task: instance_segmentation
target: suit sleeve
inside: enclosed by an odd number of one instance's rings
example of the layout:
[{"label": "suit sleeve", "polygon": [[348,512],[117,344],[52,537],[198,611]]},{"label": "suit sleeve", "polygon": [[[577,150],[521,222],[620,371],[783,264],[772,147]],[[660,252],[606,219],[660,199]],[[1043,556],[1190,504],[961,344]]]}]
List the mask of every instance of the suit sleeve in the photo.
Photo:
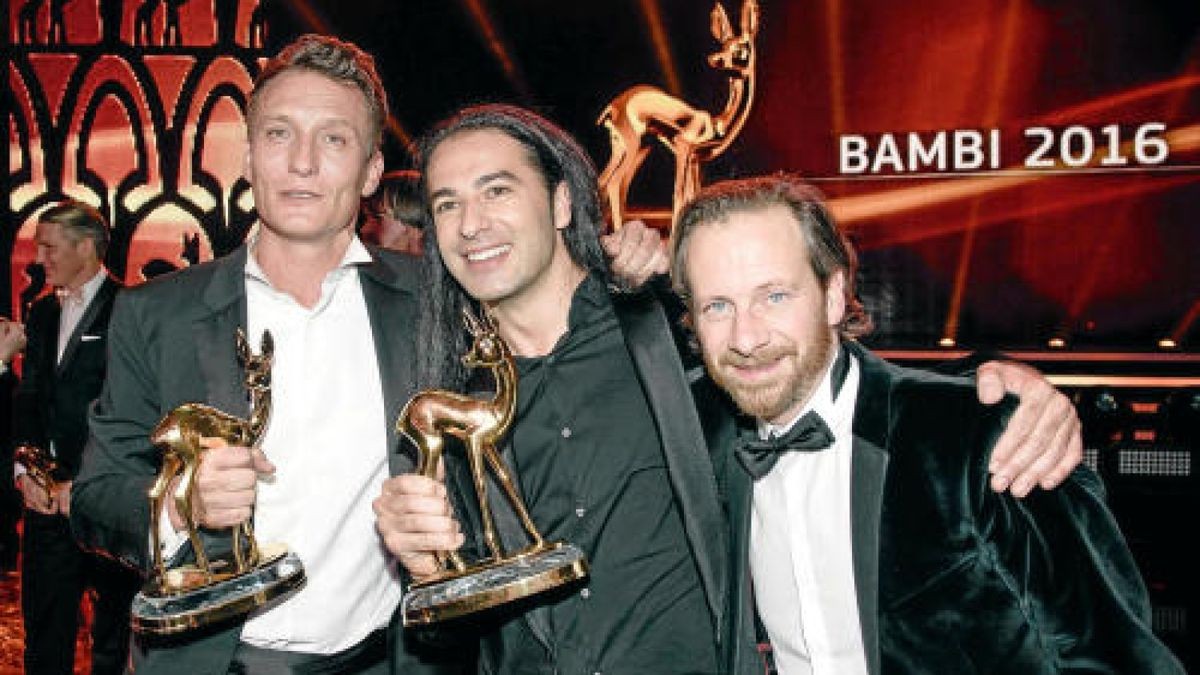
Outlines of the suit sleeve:
[{"label": "suit sleeve", "polygon": [[71,524],[77,539],[87,548],[96,550],[140,570],[148,569],[149,504],[148,492],[160,467],[160,455],[147,439],[160,418],[152,346],[144,334],[145,324],[134,295],[123,291],[117,297],[110,325],[107,376],[102,392],[89,413],[90,436],[81,467],[72,489]]},{"label": "suit sleeve", "polygon": [[[43,397],[42,389],[45,385],[46,374],[42,372],[47,356],[47,340],[52,339],[55,350],[57,345],[57,335],[48,336],[43,303],[38,303],[32,312],[27,327],[27,340],[23,361],[22,375],[13,395],[12,418],[12,446],[32,445],[48,450],[49,440],[39,400]],[[10,470],[7,475],[13,476]]]},{"label": "suit sleeve", "polygon": [[1086,467],[1079,467],[1059,489],[1034,493],[1021,501],[1004,494],[989,496],[1002,504],[998,538],[1021,555],[1008,557],[1007,567],[1015,586],[1025,594],[1023,602],[1057,656],[1058,672],[1183,673],[1182,665],[1152,631],[1150,604],[1146,587],[1119,527],[1106,504],[1100,478]]}]

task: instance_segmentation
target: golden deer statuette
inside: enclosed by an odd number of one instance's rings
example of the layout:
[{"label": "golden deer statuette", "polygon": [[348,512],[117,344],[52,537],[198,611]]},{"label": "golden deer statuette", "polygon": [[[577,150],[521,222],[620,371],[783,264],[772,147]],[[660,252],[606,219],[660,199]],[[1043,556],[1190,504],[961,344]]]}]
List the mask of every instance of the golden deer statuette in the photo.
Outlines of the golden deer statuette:
[{"label": "golden deer statuette", "polygon": [[[259,355],[252,354],[243,330],[239,329],[236,335],[237,356],[244,374],[244,385],[250,395],[250,418],[244,419],[203,404],[191,403],[179,406],[166,415],[151,433],[151,442],[164,449],[161,471],[149,492],[154,575],[166,593],[184,591],[245,573],[259,563],[259,548],[250,522],[246,521],[233,528],[234,570],[215,569],[198,534],[194,514],[194,498],[196,471],[206,449],[205,439],[217,439],[230,445],[257,447],[266,429],[271,411],[271,370],[274,348],[273,339],[268,331],[263,333]],[[165,569],[159,539],[160,519],[171,483],[178,477],[178,483],[171,496],[184,523],[196,558],[195,569],[172,575]]]},{"label": "golden deer statuette", "polygon": [[[403,600],[404,625],[431,623],[468,614],[578,580],[587,574],[587,559],[577,547],[565,542],[547,543],[533,523],[514,479],[496,448],[509,429],[516,412],[517,379],[512,356],[493,319],[487,315],[480,321],[464,310],[464,320],[474,340],[462,363],[469,368],[490,369],[497,387],[492,399],[478,399],[446,390],[425,390],[412,397],[400,413],[396,429],[415,444],[419,452],[417,473],[435,479],[447,435],[462,441],[479,506],[484,540],[491,557],[474,565],[467,565],[456,551],[435,552],[442,573],[412,585]],[[530,541],[524,549],[508,554],[502,549],[487,494],[487,473],[490,469]]]},{"label": "golden deer statuette", "polygon": [[650,139],[658,139],[675,157],[672,215],[676,214],[700,189],[700,163],[710,161],[725,151],[743,127],[752,105],[755,87],[756,55],[754,41],[758,28],[759,9],[756,0],[745,0],[740,13],[740,33],[735,33],[720,2],[715,4],[711,13],[711,32],[721,47],[707,58],[711,68],[727,73],[729,90],[727,101],[723,109],[713,113],[697,108],[658,88],[646,85],[634,86],[617,95],[602,112],[597,123],[606,127],[610,135],[611,157],[599,180],[600,190],[606,201],[613,229],[621,227],[627,215],[627,200],[630,184],[651,149]]},{"label": "golden deer statuette", "polygon": [[29,445],[20,445],[14,451],[14,462],[23,466],[33,481],[49,495],[52,495],[57,488],[57,482],[53,475],[59,470],[58,464],[50,454],[40,447]]}]

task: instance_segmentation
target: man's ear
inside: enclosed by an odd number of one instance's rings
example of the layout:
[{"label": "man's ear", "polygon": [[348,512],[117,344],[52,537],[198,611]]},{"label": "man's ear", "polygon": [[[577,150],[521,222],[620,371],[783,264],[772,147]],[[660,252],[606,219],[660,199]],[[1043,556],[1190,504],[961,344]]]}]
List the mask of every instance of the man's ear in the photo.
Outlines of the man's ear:
[{"label": "man's ear", "polygon": [[91,257],[102,263],[103,261],[98,254],[97,242],[90,237],[85,236],[76,240],[71,244],[76,255]]},{"label": "man's ear", "polygon": [[836,326],[840,324],[845,316],[846,308],[846,298],[845,294],[846,282],[846,270],[837,270],[828,278],[825,293],[827,321],[830,326]]},{"label": "man's ear", "polygon": [[361,191],[361,197],[368,197],[374,193],[378,186],[384,170],[384,159],[381,151],[377,148],[368,160],[368,169],[367,176]]},{"label": "man's ear", "polygon": [[555,228],[559,230],[564,230],[571,222],[572,210],[572,205],[569,187],[565,180],[559,182],[554,189],[552,198],[553,202],[552,206],[555,224]]},{"label": "man's ear", "polygon": [[[254,185],[251,157],[251,150],[249,138],[247,138],[243,159],[242,176],[249,184]],[[247,133],[250,134],[249,129],[247,129]]]}]

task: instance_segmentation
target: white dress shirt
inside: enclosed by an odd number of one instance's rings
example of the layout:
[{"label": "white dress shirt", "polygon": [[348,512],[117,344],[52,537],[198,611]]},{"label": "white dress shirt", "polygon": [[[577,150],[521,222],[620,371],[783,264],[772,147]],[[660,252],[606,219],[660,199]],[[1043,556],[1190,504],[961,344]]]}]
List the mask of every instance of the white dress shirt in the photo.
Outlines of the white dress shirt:
[{"label": "white dress shirt", "polygon": [[70,338],[77,327],[87,308],[95,298],[108,275],[107,269],[101,266],[95,275],[74,292],[66,289],[59,289],[60,313],[59,328],[57,338],[57,350],[56,363],[60,361],[65,351]]},{"label": "white dress shirt", "polygon": [[[403,596],[400,577],[376,530],[372,505],[389,473],[387,457],[387,424],[382,385],[370,320],[360,284],[358,266],[372,260],[364,245],[355,237],[339,266],[325,277],[317,305],[307,309],[289,295],[273,287],[257,263],[252,242],[245,270],[249,342],[257,353],[264,330],[270,330],[274,341],[271,418],[260,447],[276,468],[275,475],[259,480],[254,518],[255,535],[260,542],[287,543],[305,565],[307,583],[302,589],[250,615],[240,639],[259,648],[328,654],[354,646],[374,630],[386,626]],[[167,555],[187,540],[164,520],[160,533]]]},{"label": "white dress shirt", "polygon": [[851,513],[851,471],[852,425],[859,378],[858,363],[849,355],[849,373],[835,402],[831,396],[831,362],[810,401],[788,426],[777,428],[762,424],[760,435],[782,434],[809,410],[815,410],[828,425],[835,439],[832,447],[812,452],[784,452],[768,474],[754,483],[751,526],[750,567],[758,610],[771,642],[780,675],[854,675],[867,673],[853,569]]}]

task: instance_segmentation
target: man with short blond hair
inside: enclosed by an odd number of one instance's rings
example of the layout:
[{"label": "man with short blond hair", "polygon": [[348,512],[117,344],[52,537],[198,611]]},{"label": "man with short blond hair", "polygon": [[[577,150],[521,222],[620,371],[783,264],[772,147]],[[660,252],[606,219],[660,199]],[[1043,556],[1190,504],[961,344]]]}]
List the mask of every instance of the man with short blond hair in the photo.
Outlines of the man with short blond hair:
[{"label": "man with short blond hair", "polygon": [[[228,256],[155,280],[121,295],[114,311],[109,379],[91,417],[93,443],[76,487],[73,524],[82,540],[149,572],[147,491],[160,468],[160,453],[147,439],[161,416],[185,402],[202,401],[243,418],[249,413],[233,341],[236,330],[245,330],[256,348],[266,330],[273,336],[272,413],[260,449],[234,446],[206,449],[196,472],[194,514],[203,531],[225,529],[252,518],[260,540],[286,542],[306,566],[307,583],[299,590],[235,621],[173,637],[141,640],[135,667],[144,673],[419,673],[431,670],[408,651],[394,618],[403,590],[402,577],[374,530],[371,505],[387,476],[411,470],[412,462],[400,451],[391,420],[402,403],[414,393],[412,336],[417,278],[413,258],[365,246],[354,233],[360,201],[374,191],[384,168],[379,144],[388,106],[371,57],[355,46],[327,36],[301,36],[265,65],[250,98],[244,174],[251,185],[260,222],[256,236]],[[166,555],[179,562],[191,554],[174,501],[169,499],[161,533]]]}]

